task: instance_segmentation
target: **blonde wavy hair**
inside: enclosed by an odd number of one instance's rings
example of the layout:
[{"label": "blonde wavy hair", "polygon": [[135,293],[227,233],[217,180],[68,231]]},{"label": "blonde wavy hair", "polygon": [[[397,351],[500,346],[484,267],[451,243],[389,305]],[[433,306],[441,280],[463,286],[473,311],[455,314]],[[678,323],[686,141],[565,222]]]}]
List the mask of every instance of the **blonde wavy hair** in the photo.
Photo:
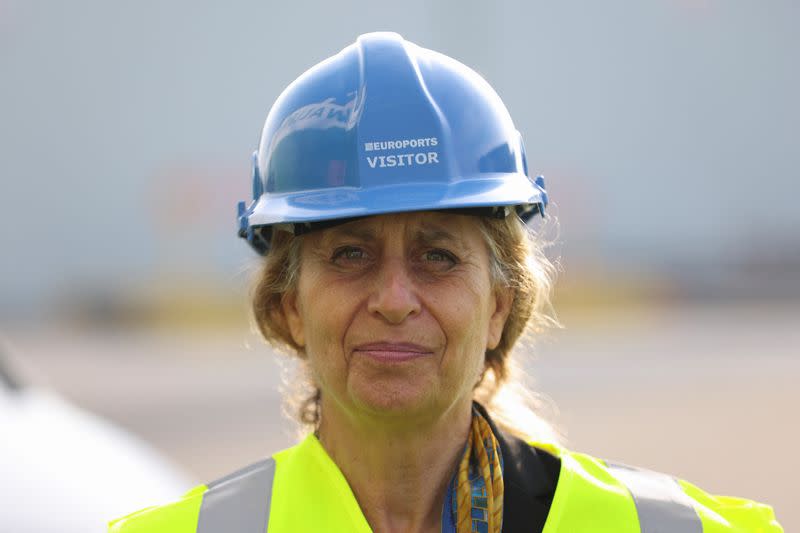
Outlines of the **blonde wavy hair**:
[{"label": "blonde wavy hair", "polygon": [[[556,271],[554,264],[547,258],[544,251],[547,244],[542,231],[532,232],[515,214],[501,219],[480,217],[482,235],[489,251],[491,276],[494,284],[511,288],[514,294],[512,306],[497,347],[486,351],[484,371],[474,390],[474,399],[484,405],[497,425],[508,432],[530,441],[557,443],[562,439],[552,422],[553,406],[546,398],[533,393],[517,359],[520,355],[517,346],[527,344],[526,356],[531,353],[529,341],[551,327],[559,327],[552,308],[550,297]],[[300,239],[288,231],[274,231],[270,252],[266,256],[254,287],[252,298],[252,309],[256,326],[266,341],[279,351],[286,352],[300,361],[300,375],[294,377],[284,397],[288,412],[293,414],[305,429],[317,429],[320,419],[321,391],[312,380],[303,351],[292,339],[281,305],[282,297],[296,288],[300,270]]]}]

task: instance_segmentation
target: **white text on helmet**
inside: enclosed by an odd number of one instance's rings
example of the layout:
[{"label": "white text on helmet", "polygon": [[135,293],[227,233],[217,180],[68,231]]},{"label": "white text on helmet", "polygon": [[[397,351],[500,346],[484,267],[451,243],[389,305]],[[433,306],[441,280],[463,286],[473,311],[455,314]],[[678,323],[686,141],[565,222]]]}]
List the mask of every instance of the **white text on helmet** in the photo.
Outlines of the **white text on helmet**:
[{"label": "white text on helmet", "polygon": [[365,151],[371,151],[388,150],[413,148],[424,147],[434,147],[438,145],[438,140],[435,136],[428,138],[402,139],[398,140],[388,141],[366,142],[364,146]]},{"label": "white text on helmet", "polygon": [[395,154],[394,155],[367,157],[368,164],[373,168],[396,167],[432,164],[439,163],[437,152],[416,152],[418,153]]}]

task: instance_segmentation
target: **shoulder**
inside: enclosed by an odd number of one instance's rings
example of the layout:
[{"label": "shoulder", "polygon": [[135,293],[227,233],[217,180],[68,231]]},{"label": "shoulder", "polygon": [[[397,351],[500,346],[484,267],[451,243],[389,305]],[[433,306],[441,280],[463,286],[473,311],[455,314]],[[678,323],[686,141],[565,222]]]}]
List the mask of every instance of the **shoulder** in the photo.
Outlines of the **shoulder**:
[{"label": "shoulder", "polygon": [[683,531],[693,533],[751,532],[778,533],[783,531],[770,506],[746,499],[713,495],[683,480],[658,472],[607,461],[561,448],[550,447],[549,451],[561,458],[561,471],[548,522],[560,523],[559,529],[573,530],[586,515],[596,519],[599,515],[611,522],[635,524],[636,528],[631,530]]},{"label": "shoulder", "polygon": [[225,530],[225,525],[232,523],[263,524],[265,530],[269,510],[262,505],[270,497],[275,469],[275,458],[268,458],[236,471],[213,482],[193,488],[178,500],[162,505],[147,508],[113,521],[109,525],[109,533],[194,533],[202,525],[201,529],[210,531]]},{"label": "shoulder", "polygon": [[[111,522],[109,533],[185,533],[231,531],[275,531],[343,531],[366,532],[370,529],[344,477],[312,434],[301,443],[213,482],[194,488],[177,501],[160,506],[148,508]],[[297,512],[313,508],[313,513]]]},{"label": "shoulder", "polygon": [[197,531],[223,531],[232,523],[239,525],[245,524],[253,530],[266,530],[278,462],[287,468],[281,468],[282,490],[294,488],[296,492],[306,485],[307,478],[319,471],[318,464],[310,459],[316,459],[318,454],[307,438],[303,443],[282,451],[209,483],[193,488],[177,500],[163,505],[149,507],[110,522],[108,533],[193,533]]}]

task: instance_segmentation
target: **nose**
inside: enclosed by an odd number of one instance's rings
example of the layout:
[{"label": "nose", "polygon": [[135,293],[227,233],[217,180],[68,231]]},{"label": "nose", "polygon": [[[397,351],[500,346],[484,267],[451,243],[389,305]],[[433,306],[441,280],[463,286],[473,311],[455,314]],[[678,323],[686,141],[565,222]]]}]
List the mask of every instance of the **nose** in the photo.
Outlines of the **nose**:
[{"label": "nose", "polygon": [[380,317],[391,324],[400,324],[410,316],[419,314],[421,307],[414,284],[402,260],[384,261],[375,277],[375,287],[367,303],[368,311],[372,314]]}]

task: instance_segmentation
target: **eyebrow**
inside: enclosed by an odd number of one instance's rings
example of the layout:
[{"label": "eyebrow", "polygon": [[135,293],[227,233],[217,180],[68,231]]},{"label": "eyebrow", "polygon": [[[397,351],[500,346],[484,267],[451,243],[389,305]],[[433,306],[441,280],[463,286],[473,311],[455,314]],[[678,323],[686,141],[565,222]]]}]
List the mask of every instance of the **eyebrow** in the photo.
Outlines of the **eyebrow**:
[{"label": "eyebrow", "polygon": [[461,248],[465,248],[464,242],[455,235],[440,227],[427,225],[414,231],[414,239],[426,243],[430,243],[451,242],[457,245]]},{"label": "eyebrow", "polygon": [[374,241],[376,237],[375,231],[371,228],[366,228],[349,225],[343,225],[338,227],[332,228],[325,240],[329,240],[333,238],[350,237],[362,241]]}]

